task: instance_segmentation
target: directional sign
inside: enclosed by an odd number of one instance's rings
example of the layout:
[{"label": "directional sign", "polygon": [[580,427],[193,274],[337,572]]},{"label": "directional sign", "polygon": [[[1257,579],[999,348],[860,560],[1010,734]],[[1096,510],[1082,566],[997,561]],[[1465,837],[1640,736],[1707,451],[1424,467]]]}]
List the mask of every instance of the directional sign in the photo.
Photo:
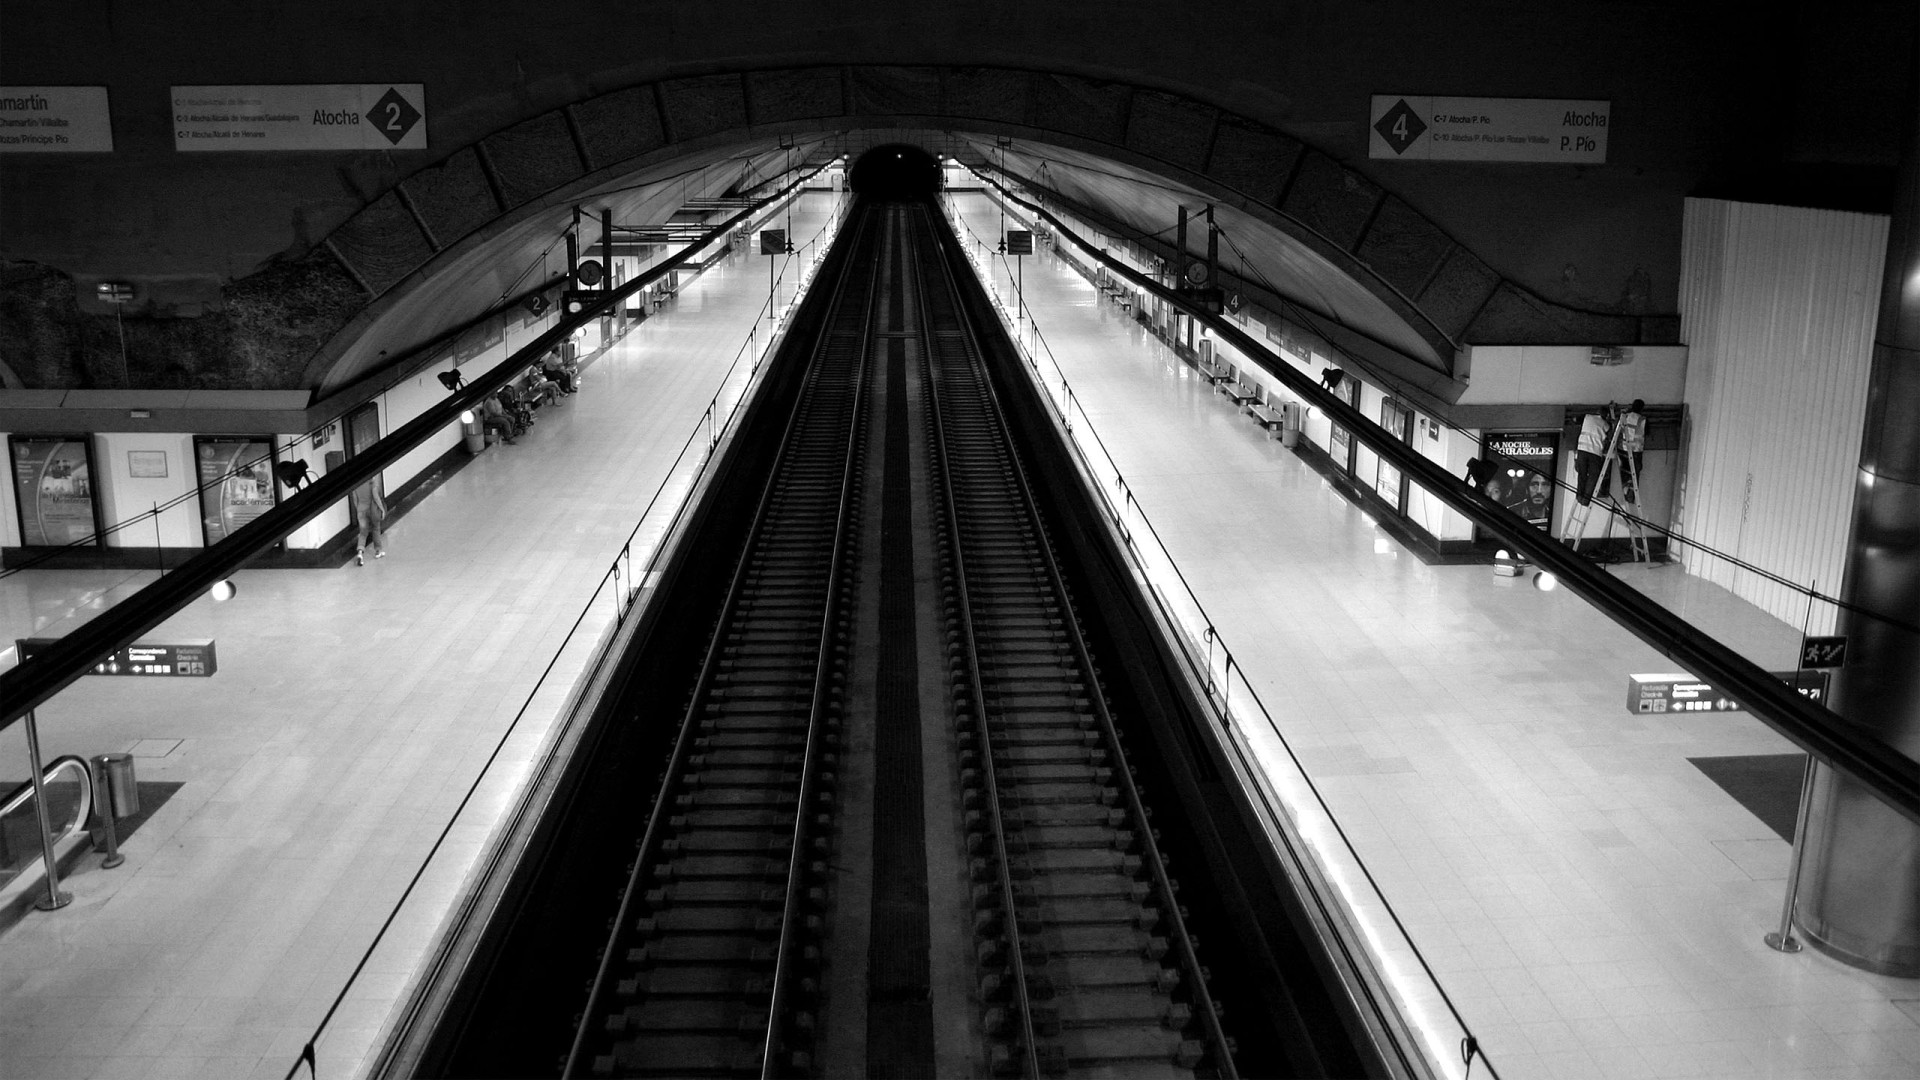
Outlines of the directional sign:
[{"label": "directional sign", "polygon": [[108,152],[113,149],[107,87],[72,86],[0,86],[0,152],[48,153],[75,152]]},{"label": "directional sign", "polygon": [[[1720,688],[1685,673],[1630,674],[1627,706],[1629,713],[1657,713],[1707,711],[1737,712],[1746,711],[1743,705]],[[1771,672],[1815,704],[1825,704],[1829,676],[1823,671]]]},{"label": "directional sign", "polygon": [[765,229],[760,232],[760,253],[767,255],[777,255],[787,253],[786,231],[782,229]]},{"label": "directional sign", "polygon": [[[215,643],[211,638],[169,643],[137,643],[126,647],[97,663],[90,673],[98,675],[131,676],[203,677],[212,676],[217,669]],[[44,638],[19,639],[17,643],[22,662],[55,643],[58,639]]]},{"label": "directional sign", "polygon": [[1844,666],[1848,640],[1845,635],[1808,637],[1803,641],[1800,657],[1800,667],[1810,669],[1830,669]]},{"label": "directional sign", "polygon": [[1370,115],[1369,158],[1393,160],[1438,160],[1480,162],[1544,162],[1570,164],[1602,164],[1606,162],[1610,101],[1512,98],[1475,98],[1414,95],[1374,95]]},{"label": "directional sign", "polygon": [[1013,255],[1024,255],[1033,253],[1033,235],[1031,231],[1025,230],[1008,230],[1005,234],[1005,253]]},{"label": "directional sign", "polygon": [[172,86],[170,112],[177,151],[343,151],[427,148],[424,87],[420,84],[352,84],[223,86]]}]

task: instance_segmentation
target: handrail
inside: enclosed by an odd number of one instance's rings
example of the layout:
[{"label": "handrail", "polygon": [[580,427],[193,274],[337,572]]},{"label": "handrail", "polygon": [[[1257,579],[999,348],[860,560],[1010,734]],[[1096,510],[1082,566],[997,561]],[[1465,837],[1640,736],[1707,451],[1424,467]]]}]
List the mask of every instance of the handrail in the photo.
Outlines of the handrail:
[{"label": "handrail", "polygon": [[[1243,719],[1263,721],[1290,761],[1303,786],[1365,884],[1423,973],[1426,985],[1438,995],[1467,1045],[1496,1079],[1499,1075],[1400,921],[1271,714],[1228,649],[1223,638],[1131,490],[1049,349],[1049,358],[1059,379],[1058,388],[1040,372],[1038,357],[1015,335],[1015,344],[1027,362],[1029,375],[1068,435],[1066,442],[1088,479],[1112,475],[1115,491],[1109,492],[1103,479],[1090,483],[1123,539],[1126,554],[1148,587],[1146,591],[1169,625],[1184,632],[1172,636],[1179,654],[1206,689],[1210,709],[1240,767],[1260,785],[1254,793],[1290,856],[1330,877],[1336,869],[1327,858],[1341,853],[1315,845],[1298,813],[1244,743],[1243,724],[1236,723],[1234,712],[1248,710],[1244,704],[1229,709],[1228,698],[1236,675],[1251,709]],[[1320,885],[1310,879],[1304,882],[1310,899],[1328,922],[1345,922],[1333,914],[1342,910],[1354,915],[1369,898],[1350,896],[1338,880],[1331,882],[1344,904],[1322,893]],[[1174,607],[1147,556],[1157,551],[1159,565],[1177,584],[1199,626]],[[1415,1059],[1435,1066],[1453,1061],[1436,1047],[1425,1056],[1395,1040],[1395,1046],[1404,1060],[1411,1051]],[[1361,987],[1383,1023],[1391,1013],[1363,977]],[[1007,321],[1006,303],[998,294],[994,275],[988,272],[989,293]],[[1320,858],[1304,857],[1291,840],[1294,830]],[[1086,438],[1106,461],[1103,469],[1090,458]],[[1359,960],[1341,935],[1334,943],[1353,960]],[[1143,526],[1150,547],[1136,540],[1135,525]],[[1384,956],[1390,943],[1373,942],[1376,952]],[[1073,423],[1076,408],[1081,416],[1078,431]]]},{"label": "handrail", "polygon": [[[92,813],[95,796],[91,770],[84,758],[74,755],[63,755],[54,759],[43,769],[40,785],[48,784],[61,770],[72,769],[79,775],[82,797],[72,826],[51,839],[51,844],[58,844],[85,825]],[[24,781],[0,801],[0,819],[32,801],[35,785],[35,780]]]},{"label": "handrail", "polygon": [[[360,961],[310,1036],[306,1046],[285,1075],[291,1080],[302,1064],[317,1070],[317,1044],[343,1001],[459,817],[462,810],[550,676],[604,594],[611,596],[614,628],[621,627],[659,567],[675,547],[674,539],[691,507],[693,497],[713,460],[712,450],[728,437],[748,398],[764,352],[759,348],[758,312],[754,329],[740,345],[714,393],[623,543],[522,704],[462,800]],[[678,483],[681,466],[698,440],[704,455],[680,487],[680,500],[645,557],[643,568],[635,574],[633,548],[656,507]],[[406,1053],[399,1042],[426,1006],[421,988],[406,1005],[395,1036],[382,1051],[371,1075],[389,1075],[396,1056]],[[539,784],[529,780],[505,821],[518,823],[532,811]],[[507,855],[497,847],[474,872],[474,880],[491,880]],[[465,925],[482,899],[475,889],[448,918],[453,925]],[[428,961],[428,971],[419,984],[423,988],[438,980],[450,962],[445,949]],[[837,230],[846,216],[844,200],[804,247]],[[744,359],[751,360],[751,370],[719,417],[728,386]],[[592,685],[608,661],[607,649],[601,646],[579,683]],[[796,297],[806,289],[819,265],[817,260],[796,275]],[[785,331],[784,321],[766,336],[766,353],[776,348]],[[557,764],[551,755],[538,766],[544,771]],[[759,310],[765,312],[773,301],[771,297]]]},{"label": "handrail", "polygon": [[[136,640],[139,635],[199,598],[207,588],[317,515],[439,431],[456,422],[462,411],[477,408],[483,399],[519,374],[528,364],[582,326],[683,263],[755,212],[747,209],[708,230],[703,239],[561,319],[505,359],[329,473],[102,614],[78,627],[30,660],[0,674],[0,731],[89,671],[96,659]],[[772,204],[804,183],[804,178],[759,203]]]},{"label": "handrail", "polygon": [[1389,434],[1369,417],[1281,359],[1236,326],[1097,249],[1044,208],[1027,208],[1130,282],[1202,322],[1286,386],[1287,390],[1320,410],[1432,496],[1500,538],[1649,646],[1686,665],[1691,673],[1726,689],[1756,718],[1830,767],[1856,778],[1894,811],[1920,824],[1920,763],[1886,743],[1875,731],[1815,703],[1733,649],[1711,637],[1470,486],[1412,446]]}]

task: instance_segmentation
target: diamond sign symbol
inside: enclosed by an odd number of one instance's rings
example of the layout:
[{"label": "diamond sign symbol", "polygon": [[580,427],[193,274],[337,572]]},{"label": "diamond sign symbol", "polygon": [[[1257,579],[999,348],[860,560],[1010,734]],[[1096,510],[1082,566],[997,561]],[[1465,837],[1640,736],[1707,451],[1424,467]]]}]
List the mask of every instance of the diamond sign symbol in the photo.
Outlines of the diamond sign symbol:
[{"label": "diamond sign symbol", "polygon": [[1397,154],[1404,154],[1426,129],[1427,125],[1423,123],[1409,104],[1402,98],[1375,123],[1375,129]]},{"label": "diamond sign symbol", "polygon": [[364,116],[392,144],[398,144],[421,118],[421,114],[393,88],[389,89]]}]

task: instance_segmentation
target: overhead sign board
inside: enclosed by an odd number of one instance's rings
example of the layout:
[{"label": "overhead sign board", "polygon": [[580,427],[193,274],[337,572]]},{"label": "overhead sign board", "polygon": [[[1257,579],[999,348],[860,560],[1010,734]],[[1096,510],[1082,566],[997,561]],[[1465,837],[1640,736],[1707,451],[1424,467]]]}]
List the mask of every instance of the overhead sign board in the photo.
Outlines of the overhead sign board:
[{"label": "overhead sign board", "polygon": [[171,87],[171,111],[176,150],[186,152],[211,151],[352,151],[427,148],[424,88],[421,84],[346,84]]},{"label": "overhead sign board", "polygon": [[1602,100],[1443,97],[1408,95],[1373,95],[1369,125],[1369,158],[1481,162],[1539,162],[1565,164],[1603,164],[1606,159],[1611,102]]},{"label": "overhead sign board", "polygon": [[109,152],[113,149],[107,88],[84,86],[0,86],[0,152],[24,153]]},{"label": "overhead sign board", "polygon": [[[89,674],[126,676],[209,677],[218,670],[213,639],[194,639],[171,643],[137,643],[124,647],[96,664]],[[19,655],[23,662],[57,642],[54,638],[18,639]]]},{"label": "overhead sign board", "polygon": [[[1657,713],[1703,711],[1745,712],[1745,707],[1725,691],[1685,673],[1629,674],[1628,711],[1632,713]],[[1823,671],[1771,672],[1815,704],[1825,705],[1829,676]]]}]

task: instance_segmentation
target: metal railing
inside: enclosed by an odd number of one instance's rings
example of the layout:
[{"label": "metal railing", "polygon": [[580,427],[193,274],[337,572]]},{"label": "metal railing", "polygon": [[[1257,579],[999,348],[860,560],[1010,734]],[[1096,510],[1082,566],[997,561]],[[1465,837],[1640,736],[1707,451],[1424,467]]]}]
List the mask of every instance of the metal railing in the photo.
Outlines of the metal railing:
[{"label": "metal railing", "polygon": [[[58,867],[55,849],[76,832],[84,828],[92,813],[95,800],[93,777],[87,762],[76,755],[62,755],[51,762],[36,776],[20,784],[0,802],[0,821],[37,798],[36,815],[42,850],[39,857],[46,867],[46,895],[35,904],[43,911],[64,906],[71,899],[59,889]],[[72,822],[57,834],[53,831],[50,806],[46,796],[46,789],[63,770],[77,774],[80,794]],[[37,740],[35,736],[31,757],[38,763]],[[30,859],[22,865],[19,876],[27,875]],[[10,884],[12,879],[0,884]]]},{"label": "metal railing", "polygon": [[1274,715],[1268,710],[1139,503],[1034,321],[1033,309],[1011,310],[1020,300],[999,294],[999,277],[982,256],[991,249],[955,212],[950,219],[974,239],[961,245],[975,263],[1037,389],[1056,418],[1082,472],[1115,529],[1137,577],[1175,635],[1171,641],[1205,693],[1225,749],[1232,754],[1275,848],[1295,863],[1317,922],[1335,931],[1329,944],[1340,950],[1377,1015],[1376,1027],[1391,1039],[1391,1048],[1412,1074],[1467,1078],[1476,1056],[1490,1076],[1498,1075],[1300,762]]},{"label": "metal railing", "polygon": [[[793,271],[794,294],[784,312],[774,308],[778,296],[771,294],[754,315],[753,327],[736,351],[713,393],[616,555],[612,559],[544,669],[425,858],[286,1075],[292,1078],[304,1063],[312,1075],[318,1076],[317,1044],[473,796],[519,724],[570,650],[593,649],[575,685],[592,686],[610,659],[613,636],[650,594],[684,530],[718,450],[731,434],[765,361],[782,342],[792,313],[809,286],[825,250],[844,221],[849,204],[844,200],[801,251],[814,247],[814,255],[781,269],[780,281]],[[400,1021],[370,1075],[385,1075],[402,1052],[399,1042],[419,1018],[424,998],[417,992]],[[496,835],[507,837],[533,812],[541,789],[538,775],[527,778],[512,809],[503,815]],[[485,880],[502,871],[510,853],[497,844],[470,873],[472,880]],[[417,987],[426,989],[455,961],[444,951],[431,957]],[[446,921],[458,925],[473,917],[483,891],[475,888]],[[550,754],[535,762],[535,771],[556,769],[563,763]],[[772,329],[761,324],[773,314]]]}]

